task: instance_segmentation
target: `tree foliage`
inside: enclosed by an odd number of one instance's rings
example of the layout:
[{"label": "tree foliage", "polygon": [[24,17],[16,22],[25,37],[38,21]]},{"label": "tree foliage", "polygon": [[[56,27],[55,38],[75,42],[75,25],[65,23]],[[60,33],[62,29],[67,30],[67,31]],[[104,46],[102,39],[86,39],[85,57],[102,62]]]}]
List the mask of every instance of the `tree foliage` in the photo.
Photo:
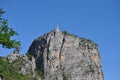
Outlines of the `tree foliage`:
[{"label": "tree foliage", "polygon": [[3,18],[2,19],[2,15],[6,12],[1,9],[0,10],[0,45],[2,45],[2,47],[11,49],[12,48],[16,48],[20,46],[20,42],[15,40],[11,40],[11,37],[17,35],[18,35],[16,31],[15,31],[11,28],[8,26],[8,20]]}]

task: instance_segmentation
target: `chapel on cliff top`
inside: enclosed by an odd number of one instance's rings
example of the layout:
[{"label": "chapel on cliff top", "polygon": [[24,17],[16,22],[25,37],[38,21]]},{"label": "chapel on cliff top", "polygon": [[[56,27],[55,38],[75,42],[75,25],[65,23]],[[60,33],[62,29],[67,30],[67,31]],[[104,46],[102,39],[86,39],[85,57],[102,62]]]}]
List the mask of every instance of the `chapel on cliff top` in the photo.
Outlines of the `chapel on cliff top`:
[{"label": "chapel on cliff top", "polygon": [[59,29],[59,27],[58,24],[55,30],[57,32],[61,31]]}]

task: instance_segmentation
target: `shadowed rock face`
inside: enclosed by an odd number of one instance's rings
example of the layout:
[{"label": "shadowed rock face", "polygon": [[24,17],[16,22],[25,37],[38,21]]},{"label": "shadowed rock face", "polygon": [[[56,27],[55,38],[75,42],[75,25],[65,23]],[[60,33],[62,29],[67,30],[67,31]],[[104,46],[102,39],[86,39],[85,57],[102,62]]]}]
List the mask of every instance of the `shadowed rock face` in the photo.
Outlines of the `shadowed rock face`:
[{"label": "shadowed rock face", "polygon": [[33,41],[33,42],[28,51],[35,59],[37,68],[44,74],[44,80],[103,80],[103,75],[102,71],[100,58],[99,56],[98,49],[97,45],[90,40],[89,40],[82,38],[77,37],[71,34],[64,32],[62,32],[54,30],[49,33],[42,35],[44,36],[39,37]]}]

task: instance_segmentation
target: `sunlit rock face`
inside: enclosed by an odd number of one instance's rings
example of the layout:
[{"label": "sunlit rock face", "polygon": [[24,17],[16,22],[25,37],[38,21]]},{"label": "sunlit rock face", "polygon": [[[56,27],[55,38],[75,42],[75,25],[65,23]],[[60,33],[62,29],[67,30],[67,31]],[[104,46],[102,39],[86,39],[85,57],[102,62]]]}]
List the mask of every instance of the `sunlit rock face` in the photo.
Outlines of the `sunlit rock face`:
[{"label": "sunlit rock face", "polygon": [[100,56],[99,58],[98,48],[96,44],[90,40],[78,37],[72,34],[67,33],[66,31],[62,32],[61,32],[57,29],[58,30],[54,30],[34,40],[28,51],[28,53],[34,57],[35,59],[36,65],[39,71],[40,70],[44,75],[44,80],[103,80],[103,75],[101,65]]}]

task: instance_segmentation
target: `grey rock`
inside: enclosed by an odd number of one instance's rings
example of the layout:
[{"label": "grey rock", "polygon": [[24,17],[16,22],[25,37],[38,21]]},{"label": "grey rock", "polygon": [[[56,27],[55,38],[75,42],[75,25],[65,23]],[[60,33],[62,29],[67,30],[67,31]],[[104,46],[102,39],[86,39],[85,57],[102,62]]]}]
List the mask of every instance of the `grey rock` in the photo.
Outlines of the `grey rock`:
[{"label": "grey rock", "polygon": [[23,60],[21,68],[20,73],[25,74],[29,74],[33,76],[35,76],[35,69],[36,67],[35,60],[32,56],[30,61],[27,56],[23,55],[25,56],[22,56],[22,60],[23,58],[22,62]]},{"label": "grey rock", "polygon": [[13,62],[14,61],[20,57],[22,56],[19,54],[14,54],[12,53],[10,54],[6,57],[9,62]]},{"label": "grey rock", "polygon": [[35,58],[36,66],[44,75],[44,80],[104,80],[103,75],[101,64],[100,56],[99,55],[98,51],[98,47],[95,43],[90,40],[78,37],[72,34],[67,33],[65,32],[61,32],[57,30],[54,30],[34,40],[28,51],[28,53],[34,57]]},{"label": "grey rock", "polygon": [[30,56],[32,57],[28,57],[25,55],[16,54],[12,53],[14,54],[10,54],[5,58],[12,64],[10,65],[15,66],[13,67],[21,73],[21,74],[25,75],[29,75],[31,77],[35,78],[35,80],[40,80],[42,79],[38,76],[37,75],[35,69],[36,69],[36,65],[34,57]]}]

